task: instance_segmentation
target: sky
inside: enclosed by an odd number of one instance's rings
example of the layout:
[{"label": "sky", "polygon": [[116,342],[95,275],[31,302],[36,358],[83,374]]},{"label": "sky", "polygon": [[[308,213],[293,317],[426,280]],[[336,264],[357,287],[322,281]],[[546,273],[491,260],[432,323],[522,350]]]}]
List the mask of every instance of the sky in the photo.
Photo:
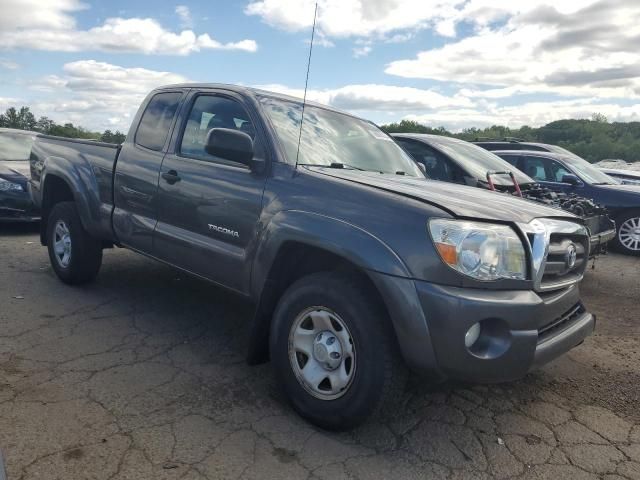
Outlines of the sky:
[{"label": "sky", "polygon": [[[610,121],[639,121],[640,111],[640,0],[318,0],[318,16],[309,81],[308,98],[352,112],[381,124],[408,119],[457,131],[468,127],[542,125],[561,118],[590,118],[595,112],[605,114]],[[314,0],[137,0],[0,0],[0,111],[10,106],[28,105],[37,116],[47,116],[59,123],[71,122],[93,130],[126,130],[142,98],[156,86],[189,81],[241,84],[302,96],[315,6]]]}]

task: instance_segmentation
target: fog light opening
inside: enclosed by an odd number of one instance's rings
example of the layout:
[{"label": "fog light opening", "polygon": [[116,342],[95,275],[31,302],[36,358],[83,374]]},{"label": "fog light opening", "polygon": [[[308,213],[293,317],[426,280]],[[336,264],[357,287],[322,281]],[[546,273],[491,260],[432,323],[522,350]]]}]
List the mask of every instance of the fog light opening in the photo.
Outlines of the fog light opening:
[{"label": "fog light opening", "polygon": [[465,334],[465,346],[468,348],[472,347],[475,344],[479,337],[481,332],[481,327],[480,323],[474,323]]}]

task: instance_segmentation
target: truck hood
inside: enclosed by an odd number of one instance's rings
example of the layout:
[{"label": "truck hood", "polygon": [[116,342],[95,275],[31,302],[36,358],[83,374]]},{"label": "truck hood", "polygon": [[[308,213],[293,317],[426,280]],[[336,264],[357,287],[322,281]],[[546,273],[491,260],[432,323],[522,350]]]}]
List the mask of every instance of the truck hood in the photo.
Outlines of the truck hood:
[{"label": "truck hood", "polygon": [[478,219],[493,220],[503,222],[518,222],[527,223],[536,218],[549,217],[563,218],[583,223],[579,218],[567,212],[509,195],[485,190],[480,188],[459,185],[428,179],[350,170],[318,167],[303,167],[314,172],[335,178],[354,182],[419,200],[441,208],[456,217],[464,217]]},{"label": "truck hood", "polygon": [[30,166],[29,161],[0,161],[0,177],[11,179],[20,179],[25,180],[30,178]]}]

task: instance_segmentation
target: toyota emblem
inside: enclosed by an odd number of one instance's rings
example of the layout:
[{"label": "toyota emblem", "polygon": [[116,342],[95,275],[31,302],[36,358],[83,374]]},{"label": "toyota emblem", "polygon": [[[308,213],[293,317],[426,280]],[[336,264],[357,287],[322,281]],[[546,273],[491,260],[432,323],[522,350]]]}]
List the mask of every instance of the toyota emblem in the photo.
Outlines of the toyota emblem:
[{"label": "toyota emblem", "polygon": [[565,262],[568,269],[570,269],[574,268],[576,263],[577,257],[577,251],[576,247],[572,242],[568,247],[565,256]]}]

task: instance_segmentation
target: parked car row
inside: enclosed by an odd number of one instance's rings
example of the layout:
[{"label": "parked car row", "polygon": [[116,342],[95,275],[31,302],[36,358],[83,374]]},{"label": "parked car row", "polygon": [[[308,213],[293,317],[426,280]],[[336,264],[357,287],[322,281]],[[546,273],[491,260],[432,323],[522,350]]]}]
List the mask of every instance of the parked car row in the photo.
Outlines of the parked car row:
[{"label": "parked car row", "polygon": [[0,128],[0,222],[8,222],[23,221],[30,222],[39,220],[39,213],[31,200],[28,190],[28,181],[30,177],[30,170],[29,159],[33,143],[37,135],[36,133],[19,130]]},{"label": "parked car row", "polygon": [[546,187],[556,192],[575,194],[589,198],[607,208],[610,216],[616,221],[617,231],[613,241],[614,246],[621,252],[632,255],[640,255],[640,187],[636,185],[623,184],[580,157],[561,147],[539,143],[506,141],[504,142],[477,142],[476,144],[493,152]]},{"label": "parked car row", "polygon": [[453,138],[435,135],[413,134],[393,134],[394,138],[418,163],[423,165],[429,178],[442,181],[469,185],[517,195],[527,199],[565,210],[582,218],[589,230],[591,238],[591,254],[595,255],[604,249],[606,245],[615,235],[615,224],[609,217],[605,208],[582,196],[571,193],[557,193],[540,185],[537,181],[523,173],[496,155],[474,144]]}]

